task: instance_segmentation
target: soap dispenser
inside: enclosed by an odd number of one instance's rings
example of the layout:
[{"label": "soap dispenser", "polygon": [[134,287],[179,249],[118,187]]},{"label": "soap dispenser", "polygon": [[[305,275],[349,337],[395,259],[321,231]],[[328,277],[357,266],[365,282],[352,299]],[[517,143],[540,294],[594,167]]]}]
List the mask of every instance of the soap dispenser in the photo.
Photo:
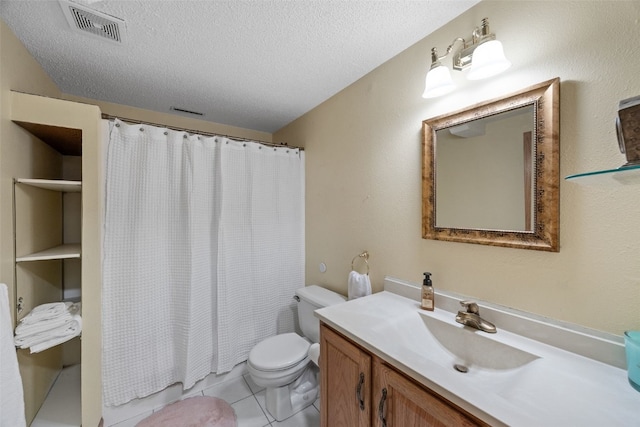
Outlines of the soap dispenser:
[{"label": "soap dispenser", "polygon": [[432,286],[432,282],[430,277],[431,273],[425,271],[422,289],[421,308],[425,310],[433,311],[435,307],[434,296],[434,291]]}]

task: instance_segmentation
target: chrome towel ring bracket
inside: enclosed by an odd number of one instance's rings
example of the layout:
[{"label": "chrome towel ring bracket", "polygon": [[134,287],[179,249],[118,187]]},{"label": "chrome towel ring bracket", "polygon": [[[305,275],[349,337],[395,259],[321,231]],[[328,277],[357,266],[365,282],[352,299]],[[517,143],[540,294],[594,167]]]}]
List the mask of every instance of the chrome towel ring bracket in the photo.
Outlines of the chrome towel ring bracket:
[{"label": "chrome towel ring bracket", "polygon": [[369,275],[369,266],[368,261],[369,255],[367,251],[365,251],[360,254],[354,257],[351,262],[351,269],[352,271],[356,271],[354,267],[354,264],[358,258],[362,258],[363,259],[365,264],[366,264],[366,274]]}]

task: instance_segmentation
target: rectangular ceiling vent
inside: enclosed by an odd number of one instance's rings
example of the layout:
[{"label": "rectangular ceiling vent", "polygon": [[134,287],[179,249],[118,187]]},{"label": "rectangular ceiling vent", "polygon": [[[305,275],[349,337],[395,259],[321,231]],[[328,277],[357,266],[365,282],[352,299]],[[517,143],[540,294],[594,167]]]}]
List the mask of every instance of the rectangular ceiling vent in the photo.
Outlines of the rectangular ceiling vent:
[{"label": "rectangular ceiling vent", "polygon": [[64,0],[59,0],[60,5],[67,20],[72,29],[91,36],[110,41],[117,44],[122,44],[126,30],[125,21],[98,11],[90,9],[82,5]]},{"label": "rectangular ceiling vent", "polygon": [[171,106],[170,109],[172,111],[177,111],[175,112],[186,114],[200,116],[204,116],[204,113],[199,112],[185,109],[177,107]]}]

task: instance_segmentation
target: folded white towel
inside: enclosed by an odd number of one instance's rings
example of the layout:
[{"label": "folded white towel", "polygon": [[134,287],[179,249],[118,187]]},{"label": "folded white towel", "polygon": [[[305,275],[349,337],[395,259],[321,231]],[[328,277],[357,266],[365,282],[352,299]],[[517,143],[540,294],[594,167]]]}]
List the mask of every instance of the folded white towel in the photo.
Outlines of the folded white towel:
[{"label": "folded white towel", "polygon": [[350,300],[369,295],[371,294],[371,285],[369,276],[366,274],[362,274],[354,271],[350,271],[348,279],[348,299]]},{"label": "folded white towel", "polygon": [[30,324],[25,324],[21,323],[16,327],[15,332],[15,336],[28,336],[45,332],[63,326],[68,322],[72,320],[71,314],[65,313],[57,318],[45,320],[36,323]]},{"label": "folded white towel", "polygon": [[60,335],[56,337],[52,337],[48,340],[34,345],[30,346],[30,352],[31,354],[40,352],[70,340],[80,335],[82,331],[81,322],[80,320],[75,328],[69,328],[65,333]]},{"label": "folded white towel", "polygon": [[82,330],[82,321],[80,315],[74,315],[71,319],[60,326],[38,333],[26,335],[16,335],[14,338],[14,345],[22,349],[31,348],[32,353],[36,352],[33,347],[49,341],[56,341],[62,338],[67,338],[61,342],[63,342],[79,335]]},{"label": "folded white towel", "polygon": [[[32,320],[38,317],[38,313],[53,313],[47,309],[42,309],[43,306],[51,306],[52,304],[44,304],[36,307],[26,316],[22,320],[15,330],[15,335],[21,337],[42,333],[63,326],[73,319],[73,315],[81,313],[81,303],[79,302],[74,304],[70,302],[65,302],[61,303],[52,303],[54,305],[63,304],[65,308],[63,312],[59,312],[56,308],[56,315],[52,317],[46,316],[42,316],[36,321]],[[24,320],[28,318],[32,319],[26,322]]]},{"label": "folded white towel", "polygon": [[70,302],[59,302],[55,303],[49,303],[40,305],[33,308],[25,317],[20,320],[20,324],[33,324],[43,320],[55,318],[68,312],[69,307],[73,304]]},{"label": "folded white towel", "polygon": [[7,285],[0,283],[0,399],[0,426],[24,427],[26,425],[25,418],[22,380],[20,375],[15,347],[13,346],[12,339],[13,337]]}]

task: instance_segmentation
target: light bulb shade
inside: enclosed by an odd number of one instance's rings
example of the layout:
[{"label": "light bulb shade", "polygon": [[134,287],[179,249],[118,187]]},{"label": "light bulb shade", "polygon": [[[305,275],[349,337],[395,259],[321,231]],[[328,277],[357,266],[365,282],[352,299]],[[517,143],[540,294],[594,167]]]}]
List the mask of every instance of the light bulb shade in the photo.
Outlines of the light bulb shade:
[{"label": "light bulb shade", "polygon": [[426,76],[425,83],[425,89],[422,98],[434,98],[450,92],[455,89],[455,85],[452,80],[449,70],[446,66],[440,65],[429,70]]},{"label": "light bulb shade", "polygon": [[497,40],[493,40],[482,43],[473,51],[471,68],[467,76],[468,80],[477,80],[487,78],[503,72],[511,66],[511,62],[506,59],[501,42]]}]

